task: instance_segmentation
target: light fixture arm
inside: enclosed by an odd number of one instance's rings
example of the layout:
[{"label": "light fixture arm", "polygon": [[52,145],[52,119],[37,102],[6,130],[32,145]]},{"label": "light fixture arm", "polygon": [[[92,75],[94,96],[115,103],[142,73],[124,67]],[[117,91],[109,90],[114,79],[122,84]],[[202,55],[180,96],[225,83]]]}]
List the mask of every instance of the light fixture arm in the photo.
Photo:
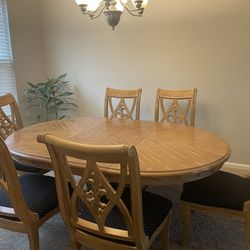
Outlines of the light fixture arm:
[{"label": "light fixture arm", "polygon": [[104,6],[99,12],[96,16],[95,14],[96,14],[98,9],[94,12],[90,12],[89,15],[91,19],[96,19],[102,14],[106,7]]},{"label": "light fixture arm", "polygon": [[[132,10],[125,6],[124,8],[128,11],[126,12],[130,12],[128,13],[131,14],[133,16],[137,17],[141,17],[144,11],[144,8],[139,9],[141,10],[134,9],[136,10]],[[134,12],[138,12],[136,14],[132,13]]]},{"label": "light fixture arm", "polygon": [[[137,17],[141,17],[144,11],[144,7],[142,7],[143,0],[142,2],[142,0],[138,0],[134,1],[135,5],[136,5],[136,9],[131,9],[126,6],[121,0],[118,0],[124,8],[125,9],[133,16]],[[136,12],[136,14],[133,13]]]},{"label": "light fixture arm", "polygon": [[79,6],[81,10],[84,15],[86,14],[90,16],[91,20],[92,19],[98,18],[106,7],[104,6],[96,16],[96,14],[99,10],[100,6],[98,6],[98,8],[96,10],[92,11],[88,11],[87,8],[88,5],[86,4],[80,4]]}]

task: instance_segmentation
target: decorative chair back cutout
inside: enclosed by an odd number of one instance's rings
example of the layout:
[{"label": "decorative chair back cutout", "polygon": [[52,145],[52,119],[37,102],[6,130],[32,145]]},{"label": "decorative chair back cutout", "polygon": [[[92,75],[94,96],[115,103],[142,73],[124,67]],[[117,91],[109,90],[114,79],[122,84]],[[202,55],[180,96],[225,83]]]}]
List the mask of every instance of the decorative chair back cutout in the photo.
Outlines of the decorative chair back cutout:
[{"label": "decorative chair back cutout", "polygon": [[[97,146],[80,144],[60,139],[51,135],[38,135],[38,141],[46,144],[52,160],[52,164],[54,169],[58,192],[59,206],[65,223],[73,227],[98,236],[113,239],[123,240],[136,243],[138,234],[141,239],[146,238],[143,225],[141,189],[139,165],[138,157],[135,147],[127,145]],[[100,169],[102,164],[107,164],[113,168],[117,168],[119,183],[116,185],[111,185],[107,177]],[[83,160],[84,170],[78,181],[71,171],[68,161],[71,157]],[[121,197],[125,188],[127,183],[130,183],[131,189],[128,208]],[[119,215],[120,223],[123,225],[119,228],[112,226],[112,220],[111,215],[114,212]],[[70,190],[72,187],[72,194]]]},{"label": "decorative chair back cutout", "polygon": [[[133,90],[120,90],[108,88],[106,90],[105,100],[104,111],[104,117],[107,117],[120,119],[139,120],[140,118],[140,108],[141,94],[142,90],[141,89]],[[109,110],[110,112],[110,117],[109,114]]]},{"label": "decorative chair back cutout", "polygon": [[[194,126],[195,124],[195,113],[196,103],[197,89],[189,90],[176,91],[159,89],[157,91],[155,109],[155,121],[171,123],[182,124]],[[161,112],[161,117],[159,116]]]},{"label": "decorative chair back cutout", "polygon": [[39,216],[30,211],[26,204],[21,188],[18,178],[14,163],[9,152],[7,147],[4,142],[4,141],[0,136],[0,187],[6,195],[9,200],[12,207],[6,207],[0,206],[0,217],[4,216],[11,217],[15,217],[25,223],[30,223]]},{"label": "decorative chair back cutout", "polygon": [[23,124],[21,116],[20,111],[16,102],[15,99],[12,94],[7,94],[3,96],[0,96],[0,138],[1,136],[4,140],[5,139],[11,134],[15,131],[21,128],[23,128]]}]

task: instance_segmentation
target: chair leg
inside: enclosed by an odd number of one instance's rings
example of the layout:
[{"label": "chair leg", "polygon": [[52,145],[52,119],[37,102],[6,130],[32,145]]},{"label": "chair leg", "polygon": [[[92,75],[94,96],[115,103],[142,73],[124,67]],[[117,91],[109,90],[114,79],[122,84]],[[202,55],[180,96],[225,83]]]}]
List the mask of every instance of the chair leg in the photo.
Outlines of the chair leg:
[{"label": "chair leg", "polygon": [[183,214],[183,232],[182,245],[185,245],[187,242],[189,238],[190,230],[190,206],[185,202],[181,202],[181,206]]},{"label": "chair leg", "polygon": [[72,250],[80,250],[81,246],[81,244],[76,241],[76,230],[72,228],[70,230],[70,236],[72,248]]},{"label": "chair leg", "polygon": [[169,248],[169,227],[170,225],[171,211],[168,216],[168,218],[166,224],[163,229],[162,234],[163,239],[162,240],[163,246],[163,250],[168,250]]},{"label": "chair leg", "polygon": [[30,250],[39,250],[39,233],[38,228],[35,228],[33,227],[28,230],[28,235],[30,247]]},{"label": "chair leg", "polygon": [[247,245],[248,249],[250,249],[250,212],[248,212],[246,213],[245,224],[245,238]]}]

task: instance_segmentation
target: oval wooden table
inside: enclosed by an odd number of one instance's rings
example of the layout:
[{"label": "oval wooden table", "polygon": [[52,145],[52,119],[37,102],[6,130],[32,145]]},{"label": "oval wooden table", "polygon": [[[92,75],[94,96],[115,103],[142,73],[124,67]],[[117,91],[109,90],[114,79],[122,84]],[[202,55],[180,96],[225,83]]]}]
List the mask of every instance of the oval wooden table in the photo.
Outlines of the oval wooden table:
[{"label": "oval wooden table", "polygon": [[[74,118],[66,120],[60,120],[37,124],[22,129],[15,132],[6,139],[6,143],[11,153],[15,159],[22,162],[41,166],[45,168],[51,168],[49,155],[44,144],[39,144],[36,140],[37,135],[41,133],[49,133],[75,142],[89,144],[131,144],[136,146],[140,163],[140,167],[143,185],[162,185],[171,183],[186,182],[206,177],[217,171],[230,156],[230,147],[223,139],[213,134],[203,130],[189,126],[175,125],[164,125],[156,122],[144,121],[134,121],[103,118],[89,118]],[[105,165],[101,165],[102,170],[114,181],[118,178],[118,170],[113,166]],[[81,173],[83,168],[83,164],[71,158],[71,163],[72,167],[76,173]]]}]

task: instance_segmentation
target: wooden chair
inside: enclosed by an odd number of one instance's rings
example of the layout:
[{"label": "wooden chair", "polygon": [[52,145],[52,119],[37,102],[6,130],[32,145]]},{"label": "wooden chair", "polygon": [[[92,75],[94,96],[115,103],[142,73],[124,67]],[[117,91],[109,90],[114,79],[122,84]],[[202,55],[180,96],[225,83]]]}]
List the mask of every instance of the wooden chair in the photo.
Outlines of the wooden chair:
[{"label": "wooden chair", "polygon": [[[142,90],[141,89],[133,90],[120,90],[108,88],[106,90],[104,109],[104,117],[109,117],[109,109],[110,111],[110,118],[126,119],[133,120],[139,120],[140,118],[140,108],[141,94]],[[126,99],[128,103],[129,99],[133,102],[130,108],[127,102],[126,104]],[[115,100],[119,100],[117,105],[114,101]],[[134,113],[135,111],[135,115],[134,117]]]},{"label": "wooden chair", "polygon": [[35,174],[31,174],[23,175],[18,178],[14,163],[8,150],[2,138],[0,138],[0,227],[4,229],[15,231],[28,234],[31,250],[39,250],[39,235],[38,230],[41,225],[56,213],[58,212],[58,206],[55,181],[54,178],[47,176]]},{"label": "wooden chair", "polygon": [[[12,94],[7,94],[3,96],[0,96],[0,136],[4,139],[5,139],[16,130],[23,128],[23,123],[21,117],[20,111],[16,102],[15,99]],[[9,107],[10,115],[7,115],[3,108],[8,109]]]},{"label": "wooden chair", "polygon": [[[51,135],[40,135],[37,140],[46,144],[51,157],[55,174],[60,210],[65,223],[69,226],[71,234],[72,249],[80,249],[80,244],[95,249],[109,250],[114,249],[118,250],[133,249],[148,249],[155,238],[161,233],[163,237],[163,249],[168,249],[168,232],[170,213],[172,202],[159,196],[141,190],[139,163],[135,147],[126,145],[108,145],[104,146],[79,144],[60,139]],[[67,161],[69,157],[84,160],[85,167],[80,180],[76,181],[70,169]],[[119,181],[117,185],[111,184],[99,168],[102,164],[109,164],[111,168],[116,168]],[[125,186],[129,182],[131,189]],[[70,185],[73,191],[70,191]]]},{"label": "wooden chair", "polygon": [[191,216],[190,211],[195,210],[202,212],[209,213],[221,214],[231,216],[239,217],[245,220],[245,237],[248,249],[250,249],[250,181],[242,177],[230,173],[219,171],[213,175],[203,179],[188,183],[184,184],[183,191],[181,197],[181,205],[183,212],[184,220],[183,241],[183,245],[188,241],[190,228],[190,220]]},{"label": "wooden chair", "polygon": [[[20,111],[16,101],[13,95],[11,94],[5,94],[7,95],[0,96],[0,137],[4,139],[4,140],[15,131],[23,128],[23,122],[22,120]],[[40,168],[36,168],[16,161],[15,162],[16,169],[22,172],[27,172],[44,174],[45,173],[49,171]]]},{"label": "wooden chair", "polygon": [[[170,90],[158,89],[157,91],[155,109],[155,116],[154,120],[156,121],[182,124],[194,126],[195,124],[195,111],[196,103],[197,89],[189,90],[184,90],[176,91]],[[160,110],[162,115],[160,119],[160,117]]]}]

